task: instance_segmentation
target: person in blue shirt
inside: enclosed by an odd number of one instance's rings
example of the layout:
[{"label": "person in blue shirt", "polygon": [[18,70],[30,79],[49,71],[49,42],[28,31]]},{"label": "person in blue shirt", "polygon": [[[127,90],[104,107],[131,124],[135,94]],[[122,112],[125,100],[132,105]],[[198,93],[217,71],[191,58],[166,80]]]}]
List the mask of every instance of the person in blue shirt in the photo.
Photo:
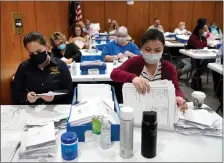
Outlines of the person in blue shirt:
[{"label": "person in blue shirt", "polygon": [[116,32],[116,39],[106,44],[102,52],[102,54],[104,57],[106,62],[111,62],[114,60],[121,60],[125,58],[125,57],[128,58],[138,55],[142,54],[141,53],[138,47],[134,43],[127,41],[128,33],[128,31],[126,27],[122,26],[121,27],[120,26]]},{"label": "person in blue shirt", "polygon": [[209,27],[209,29],[210,33],[215,34],[217,34],[222,35],[222,31],[221,30],[215,23],[214,21]]}]

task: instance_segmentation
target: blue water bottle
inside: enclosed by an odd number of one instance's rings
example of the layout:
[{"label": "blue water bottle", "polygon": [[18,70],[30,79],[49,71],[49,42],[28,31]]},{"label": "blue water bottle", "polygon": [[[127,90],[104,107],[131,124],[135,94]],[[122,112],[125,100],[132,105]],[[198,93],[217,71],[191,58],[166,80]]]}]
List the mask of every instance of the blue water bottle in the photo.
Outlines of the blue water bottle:
[{"label": "blue water bottle", "polygon": [[61,149],[62,159],[68,161],[76,160],[78,157],[78,138],[75,132],[66,132],[61,135]]}]

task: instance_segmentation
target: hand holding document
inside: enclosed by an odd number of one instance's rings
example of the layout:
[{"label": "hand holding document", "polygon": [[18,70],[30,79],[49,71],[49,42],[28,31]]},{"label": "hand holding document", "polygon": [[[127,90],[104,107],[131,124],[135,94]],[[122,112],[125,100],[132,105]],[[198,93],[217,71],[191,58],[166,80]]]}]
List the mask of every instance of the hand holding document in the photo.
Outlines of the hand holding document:
[{"label": "hand holding document", "polygon": [[47,93],[36,94],[36,96],[54,96],[66,94],[67,93],[57,92],[50,91]]},{"label": "hand holding document", "polygon": [[193,103],[191,102],[189,103],[187,103],[189,109],[184,112],[186,113],[179,113],[179,120],[174,124],[176,132],[186,135],[192,135],[196,134],[203,135],[211,136],[222,137],[222,117],[221,117],[217,114],[210,108],[208,107],[204,104],[202,105],[201,109],[193,109]]},{"label": "hand holding document", "polygon": [[143,111],[155,111],[157,112],[158,120],[158,129],[165,130],[174,131],[174,127],[173,126],[174,122],[176,122],[177,118],[177,108],[176,101],[175,90],[174,86],[171,81],[163,80],[161,81],[150,82],[150,90],[149,92],[145,91],[145,94],[140,93],[138,92],[133,84],[129,83],[124,84],[122,89],[123,97],[123,102],[125,106],[128,106],[133,108],[135,117],[134,118],[134,124],[137,126],[141,126],[142,119],[142,115]]}]

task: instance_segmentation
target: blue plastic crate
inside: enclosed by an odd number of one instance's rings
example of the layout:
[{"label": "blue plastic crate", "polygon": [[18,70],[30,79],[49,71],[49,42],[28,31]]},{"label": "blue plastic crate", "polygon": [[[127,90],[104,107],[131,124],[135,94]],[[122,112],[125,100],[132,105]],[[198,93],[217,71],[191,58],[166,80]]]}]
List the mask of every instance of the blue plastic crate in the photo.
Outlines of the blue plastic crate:
[{"label": "blue plastic crate", "polygon": [[[67,131],[74,132],[77,134],[80,143],[81,142],[85,142],[85,132],[89,130],[92,130],[92,124],[90,123],[77,126],[70,126],[67,119]],[[111,141],[119,141],[120,139],[120,124],[112,124],[111,127]],[[114,87],[111,87],[113,98],[115,111],[117,112],[117,113],[119,117],[120,109],[116,96]],[[72,105],[73,103],[73,105],[78,103],[77,98],[77,88],[75,88],[74,91],[74,95]],[[71,114],[71,111],[70,112]],[[69,116],[70,118],[70,115]]]},{"label": "blue plastic crate", "polygon": [[181,43],[187,43],[188,41],[188,39],[183,39],[179,38],[177,35],[175,36],[176,40],[177,41]]},{"label": "blue plastic crate", "polygon": [[107,68],[106,63],[102,63],[104,64],[100,66],[101,65],[96,65],[82,66],[80,64],[81,75],[86,75],[90,74],[88,73],[90,69],[97,69],[99,72],[99,74],[105,74],[106,72],[106,66]]},{"label": "blue plastic crate", "polygon": [[101,55],[84,55],[86,56],[81,56],[81,62],[86,61],[93,61],[97,60],[104,61],[104,57]]},{"label": "blue plastic crate", "polygon": [[102,44],[100,45],[96,45],[96,49],[102,51],[106,45],[107,44]]}]

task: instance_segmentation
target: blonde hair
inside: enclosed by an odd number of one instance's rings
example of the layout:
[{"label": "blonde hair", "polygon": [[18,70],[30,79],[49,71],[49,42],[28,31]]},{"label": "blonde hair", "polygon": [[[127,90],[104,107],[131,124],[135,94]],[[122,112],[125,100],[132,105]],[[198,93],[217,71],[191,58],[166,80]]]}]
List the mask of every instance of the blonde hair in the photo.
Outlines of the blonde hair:
[{"label": "blonde hair", "polygon": [[65,43],[67,40],[66,36],[60,32],[56,32],[52,34],[50,38],[50,43],[52,47],[55,47],[54,41],[59,40]]},{"label": "blonde hair", "polygon": [[178,27],[179,28],[183,25],[185,25],[185,22],[179,22]]}]

